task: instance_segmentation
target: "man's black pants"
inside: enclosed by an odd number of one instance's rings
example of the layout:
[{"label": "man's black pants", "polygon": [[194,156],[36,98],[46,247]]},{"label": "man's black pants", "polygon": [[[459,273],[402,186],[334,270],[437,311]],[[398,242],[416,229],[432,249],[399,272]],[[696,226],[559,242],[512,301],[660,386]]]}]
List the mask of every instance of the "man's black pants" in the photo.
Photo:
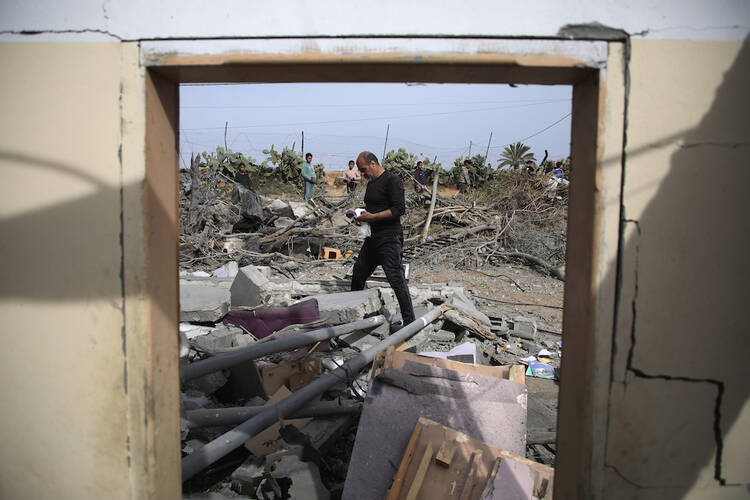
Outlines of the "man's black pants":
[{"label": "man's black pants", "polygon": [[401,264],[402,245],[401,238],[396,235],[377,235],[379,236],[366,238],[354,265],[351,288],[352,291],[363,290],[366,282],[378,265],[382,267],[389,283],[394,292],[399,303],[404,326],[415,320],[411,298]]}]

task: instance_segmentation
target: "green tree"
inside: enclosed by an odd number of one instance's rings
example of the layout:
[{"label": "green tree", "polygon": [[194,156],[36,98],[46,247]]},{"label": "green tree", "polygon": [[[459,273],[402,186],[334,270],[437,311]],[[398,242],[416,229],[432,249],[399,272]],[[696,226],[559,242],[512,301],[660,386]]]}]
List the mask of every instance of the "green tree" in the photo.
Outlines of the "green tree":
[{"label": "green tree", "polygon": [[517,143],[508,145],[500,155],[498,167],[511,166],[515,169],[517,169],[528,160],[536,161],[534,154],[530,152],[530,147],[518,141]]},{"label": "green tree", "polygon": [[[402,180],[406,186],[413,182],[413,177],[417,162],[421,160],[417,155],[409,152],[404,147],[397,150],[388,151],[380,164],[387,170],[396,173]],[[429,185],[432,181],[435,169],[442,164],[433,162],[428,158],[422,158],[423,168],[425,175],[426,181]],[[438,181],[441,185],[448,181],[449,174],[441,169]]]},{"label": "green tree", "polygon": [[233,179],[234,175],[237,171],[240,163],[244,163],[247,171],[250,175],[254,175],[258,173],[259,169],[255,159],[238,152],[234,152],[230,150],[225,150],[222,146],[217,146],[215,153],[203,152],[198,155],[203,157],[202,166],[209,168],[210,172],[209,178],[213,179],[214,185],[219,179],[216,173],[220,173],[226,177]]}]

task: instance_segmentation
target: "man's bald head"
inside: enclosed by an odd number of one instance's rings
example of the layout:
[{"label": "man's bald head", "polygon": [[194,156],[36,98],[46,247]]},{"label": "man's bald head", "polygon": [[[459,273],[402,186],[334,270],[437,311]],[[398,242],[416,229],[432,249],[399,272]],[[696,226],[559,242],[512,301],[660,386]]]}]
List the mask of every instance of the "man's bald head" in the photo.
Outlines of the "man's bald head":
[{"label": "man's bald head", "polygon": [[377,178],[383,173],[384,169],[380,165],[376,156],[372,152],[364,151],[358,155],[356,162],[358,169],[366,178],[371,179]]},{"label": "man's bald head", "polygon": [[379,165],[378,158],[371,152],[367,151],[363,151],[358,155],[357,162],[358,167],[362,163],[366,164],[370,164],[372,162]]}]

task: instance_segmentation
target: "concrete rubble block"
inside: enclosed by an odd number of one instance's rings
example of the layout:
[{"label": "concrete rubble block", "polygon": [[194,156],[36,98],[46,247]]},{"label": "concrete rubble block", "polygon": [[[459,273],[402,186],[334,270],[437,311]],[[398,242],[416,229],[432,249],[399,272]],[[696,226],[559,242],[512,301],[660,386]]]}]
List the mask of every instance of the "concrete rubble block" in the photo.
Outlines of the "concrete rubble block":
[{"label": "concrete rubble block", "polygon": [[353,322],[374,314],[380,312],[382,304],[378,289],[370,289],[368,290],[336,293],[330,294],[322,294],[309,297],[302,300],[317,299],[320,316],[321,321],[337,325]]},{"label": "concrete rubble block", "polygon": [[392,324],[401,321],[400,308],[392,288],[377,288],[381,302],[381,307],[379,311],[386,319],[386,322]]},{"label": "concrete rubble block", "polygon": [[284,201],[278,199],[274,199],[270,204],[265,207],[268,212],[275,216],[289,218],[295,218],[294,213],[290,204]]},{"label": "concrete rubble block", "polygon": [[232,490],[238,493],[243,494],[252,495],[265,474],[263,457],[258,457],[250,456],[245,462],[232,472],[230,477]]},{"label": "concrete rubble block", "polygon": [[336,442],[350,426],[350,416],[341,416],[330,418],[317,418],[313,420],[300,429],[301,433],[307,436],[310,445],[317,450],[326,450]]},{"label": "concrete rubble block", "polygon": [[231,304],[233,307],[240,306],[252,307],[267,303],[270,299],[272,284],[262,271],[255,266],[249,265],[240,269],[232,284],[230,289],[231,297]]},{"label": "concrete rubble block", "polygon": [[277,479],[283,478],[287,478],[291,479],[291,485],[288,492],[290,498],[297,500],[326,500],[330,499],[330,493],[325,487],[322,482],[318,466],[310,462],[302,462],[298,457],[292,456],[287,456],[279,460],[275,465],[271,476]]},{"label": "concrete rubble block", "polygon": [[463,314],[470,317],[487,328],[491,327],[492,323],[489,317],[477,309],[472,300],[468,298],[466,294],[462,291],[455,291],[448,300],[448,303]]},{"label": "concrete rubble block", "polygon": [[209,395],[217,391],[227,383],[228,379],[220,370],[191,380],[185,384],[185,388],[199,391]]},{"label": "concrete rubble block", "polygon": [[212,329],[208,334],[197,337],[190,341],[194,347],[205,352],[216,353],[221,351],[238,345],[237,337],[245,337],[244,332],[239,328],[233,326],[221,325]]},{"label": "concrete rubble block", "polygon": [[180,281],[180,321],[187,322],[217,322],[228,312],[230,303],[230,295],[229,291],[222,287],[206,283]]},{"label": "concrete rubble block", "polygon": [[340,341],[347,346],[355,348],[360,351],[364,351],[379,343],[382,339],[370,334],[365,330],[358,331],[339,337]]},{"label": "concrete rubble block", "polygon": [[311,213],[312,213],[313,209],[306,203],[302,202],[291,201],[289,204],[295,218],[303,217]]},{"label": "concrete rubble block", "polygon": [[294,222],[293,219],[286,217],[280,217],[273,222],[275,228],[284,228],[289,226]]},{"label": "concrete rubble block", "polygon": [[231,261],[213,271],[213,276],[220,278],[235,278],[239,270],[239,266],[237,262]]},{"label": "concrete rubble block", "polygon": [[450,331],[441,329],[441,330],[430,332],[429,337],[431,341],[442,343],[451,343],[455,342],[456,338],[456,334]]},{"label": "concrete rubble block", "polygon": [[537,333],[537,327],[536,322],[532,319],[518,316],[512,319],[512,328],[509,330],[509,334],[521,338],[529,340],[536,341]]},{"label": "concrete rubble block", "polygon": [[190,390],[180,393],[181,407],[184,410],[191,410],[209,407],[212,401],[199,391]]}]

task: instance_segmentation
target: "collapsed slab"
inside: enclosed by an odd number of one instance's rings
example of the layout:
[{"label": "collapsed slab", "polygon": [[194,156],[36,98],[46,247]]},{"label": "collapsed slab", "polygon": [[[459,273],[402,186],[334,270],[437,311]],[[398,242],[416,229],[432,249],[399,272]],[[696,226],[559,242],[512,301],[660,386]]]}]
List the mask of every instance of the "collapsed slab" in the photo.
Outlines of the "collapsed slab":
[{"label": "collapsed slab", "polygon": [[[479,375],[478,370],[489,372],[496,368],[499,374],[501,367],[480,367],[468,364],[465,372],[415,362],[408,358],[401,369],[384,369],[373,382],[367,396],[360,421],[342,498],[384,499],[418,418],[423,416],[471,436],[478,436],[490,444],[519,455],[525,455],[527,396],[526,385],[499,377]],[[461,366],[460,362],[450,366]]]},{"label": "collapsed slab", "polygon": [[320,315],[320,319],[331,324],[344,324],[359,320],[378,312],[381,308],[380,292],[376,289],[368,290],[317,295],[305,298],[302,302],[313,299],[317,299]]},{"label": "collapsed slab", "polygon": [[224,288],[207,283],[180,281],[180,321],[185,322],[215,322],[219,320],[228,312],[230,303],[230,292]]}]

